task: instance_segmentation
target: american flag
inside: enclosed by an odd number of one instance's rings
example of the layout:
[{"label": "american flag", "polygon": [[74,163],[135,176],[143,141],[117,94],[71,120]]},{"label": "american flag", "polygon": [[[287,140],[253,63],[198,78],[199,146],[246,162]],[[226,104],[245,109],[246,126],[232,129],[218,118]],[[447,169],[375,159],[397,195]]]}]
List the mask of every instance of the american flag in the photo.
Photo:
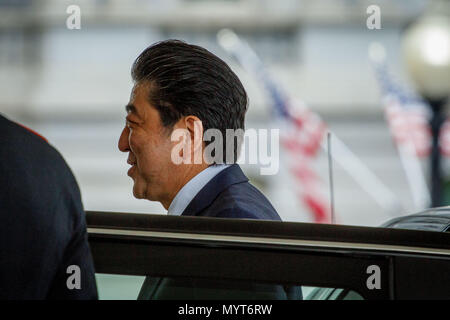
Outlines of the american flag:
[{"label": "american flag", "polygon": [[276,84],[261,63],[258,70],[257,74],[272,98],[272,104],[274,113],[282,121],[284,130],[281,131],[281,143],[288,153],[290,170],[297,183],[299,199],[312,215],[314,223],[329,223],[331,218],[331,209],[326,196],[323,191],[325,189],[319,175],[315,172],[314,165],[314,160],[320,147],[321,142],[325,135],[327,127],[319,115],[311,111],[305,104],[298,100],[289,99],[287,94]]},{"label": "american flag", "polygon": [[446,157],[450,157],[450,120],[448,117],[447,119],[442,126],[440,130],[439,139],[439,144],[440,150],[442,155]]},{"label": "american flag", "polygon": [[429,206],[430,202],[430,196],[425,176],[419,159],[430,155],[432,138],[431,129],[429,123],[431,115],[430,109],[425,102],[404,86],[400,86],[389,73],[384,54],[381,58],[376,59],[372,56],[373,63],[377,78],[381,91],[381,97],[384,114],[406,175],[412,195],[414,205],[416,210],[421,210]]},{"label": "american flag", "polygon": [[299,197],[312,214],[316,223],[328,223],[330,220],[330,208],[326,197],[323,192],[324,186],[320,178],[314,170],[314,161],[327,128],[325,124],[318,115],[302,105],[298,108],[289,108],[289,117],[285,120],[286,126],[282,136],[281,143],[288,152],[290,161],[290,170],[300,186]]},{"label": "american flag", "polygon": [[431,131],[429,121],[431,114],[430,109],[424,101],[405,88],[398,85],[393,79],[389,73],[385,63],[380,63],[375,65],[378,81],[381,89],[382,99],[382,104],[384,108],[385,117],[392,135],[394,142],[398,145],[404,145],[409,143],[414,147],[409,149],[419,157],[424,157],[429,155],[431,148]]},{"label": "american flag", "polygon": [[[419,157],[426,157],[430,154],[432,142],[432,137],[430,125],[430,120],[432,115],[430,106],[422,99],[415,94],[412,90],[398,84],[389,72],[386,63],[383,61],[374,63],[378,81],[380,85],[381,91],[383,96],[382,100],[385,107],[386,120],[387,120],[395,142],[397,144],[402,144],[409,139],[414,146],[415,154]],[[450,157],[450,118],[447,118],[440,130],[439,137],[439,147],[442,155],[446,157]]]},{"label": "american flag", "polygon": [[308,109],[304,104],[289,99],[289,95],[284,92],[276,83],[256,54],[245,41],[241,41],[233,32],[227,31],[219,39],[219,43],[233,56],[238,60],[241,65],[259,79],[271,97],[274,115],[282,122],[281,142],[289,154],[290,170],[297,183],[299,198],[312,215],[315,223],[325,223],[330,222],[331,211],[326,197],[323,192],[323,184],[313,167],[313,161],[325,134],[326,126],[320,117]]}]

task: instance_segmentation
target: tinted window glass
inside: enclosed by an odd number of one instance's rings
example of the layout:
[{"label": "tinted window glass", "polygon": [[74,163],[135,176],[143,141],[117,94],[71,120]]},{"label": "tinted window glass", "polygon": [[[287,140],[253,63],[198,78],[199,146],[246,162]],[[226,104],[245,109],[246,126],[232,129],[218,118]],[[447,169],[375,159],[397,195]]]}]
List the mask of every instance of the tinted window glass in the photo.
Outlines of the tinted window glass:
[{"label": "tinted window glass", "polygon": [[113,299],[124,300],[144,299],[145,300],[179,300],[183,299],[200,300],[317,300],[359,300],[363,299],[361,295],[354,291],[341,288],[329,288],[294,285],[289,285],[260,283],[245,281],[209,279],[167,278],[121,275],[103,274],[96,274],[97,283],[100,300],[109,300]]},{"label": "tinted window glass", "polygon": [[439,218],[416,217],[414,218],[408,218],[410,219],[400,221],[389,226],[390,228],[407,229],[416,230],[433,231],[440,232],[444,231],[448,224],[448,220]]}]

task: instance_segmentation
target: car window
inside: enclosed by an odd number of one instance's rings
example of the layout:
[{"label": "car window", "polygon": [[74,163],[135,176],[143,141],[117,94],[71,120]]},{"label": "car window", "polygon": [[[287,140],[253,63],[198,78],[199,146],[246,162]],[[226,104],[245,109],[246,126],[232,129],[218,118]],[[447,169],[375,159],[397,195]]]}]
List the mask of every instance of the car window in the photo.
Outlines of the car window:
[{"label": "car window", "polygon": [[96,273],[96,280],[99,297],[100,300],[136,300],[138,296],[140,290],[145,279],[145,276],[120,275],[114,274],[110,274]]},{"label": "car window", "polygon": [[304,300],[365,300],[360,294],[353,290],[348,289],[336,288],[311,287],[304,286],[303,285],[302,289],[304,293],[306,292]]},{"label": "car window", "polygon": [[342,296],[342,300],[363,300],[363,298],[360,294],[355,291],[351,290],[349,290]]},{"label": "car window", "polygon": [[137,299],[146,300],[180,300],[184,299],[213,300],[361,300],[364,298],[360,294],[352,290],[341,288],[330,288],[295,285],[289,285],[235,280],[180,278],[169,278],[105,274],[96,274],[97,283],[100,300],[133,300]]},{"label": "car window", "polygon": [[403,229],[417,230],[430,231],[443,232],[448,225],[448,219],[441,218],[435,217],[432,218],[428,217],[413,217],[415,218],[410,218],[406,220],[401,220],[388,226],[388,227],[392,228]]}]

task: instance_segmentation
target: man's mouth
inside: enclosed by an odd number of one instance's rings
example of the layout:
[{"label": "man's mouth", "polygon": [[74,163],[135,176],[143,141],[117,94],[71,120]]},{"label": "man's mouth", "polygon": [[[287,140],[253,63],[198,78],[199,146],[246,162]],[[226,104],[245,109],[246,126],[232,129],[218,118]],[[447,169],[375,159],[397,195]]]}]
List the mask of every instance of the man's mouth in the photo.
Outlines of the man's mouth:
[{"label": "man's mouth", "polygon": [[128,159],[127,162],[127,163],[131,165],[131,167],[128,171],[128,173],[127,171],[128,176],[132,176],[131,175],[134,171],[136,166],[136,162],[134,162]]},{"label": "man's mouth", "polygon": [[131,176],[135,169],[135,168],[134,164],[128,171],[128,173],[127,171],[128,176],[132,177]]}]

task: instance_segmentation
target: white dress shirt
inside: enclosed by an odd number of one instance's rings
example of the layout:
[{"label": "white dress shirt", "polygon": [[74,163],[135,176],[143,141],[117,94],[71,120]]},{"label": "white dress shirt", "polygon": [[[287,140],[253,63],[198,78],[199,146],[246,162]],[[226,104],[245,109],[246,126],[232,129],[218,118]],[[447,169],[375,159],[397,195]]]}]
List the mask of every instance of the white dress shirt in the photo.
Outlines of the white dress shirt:
[{"label": "white dress shirt", "polygon": [[220,164],[218,165],[212,165],[208,167],[199,173],[195,176],[182,187],[173,200],[170,205],[168,209],[168,215],[181,215],[186,208],[192,200],[203,187],[215,176],[220,172],[230,166],[226,164]]}]

